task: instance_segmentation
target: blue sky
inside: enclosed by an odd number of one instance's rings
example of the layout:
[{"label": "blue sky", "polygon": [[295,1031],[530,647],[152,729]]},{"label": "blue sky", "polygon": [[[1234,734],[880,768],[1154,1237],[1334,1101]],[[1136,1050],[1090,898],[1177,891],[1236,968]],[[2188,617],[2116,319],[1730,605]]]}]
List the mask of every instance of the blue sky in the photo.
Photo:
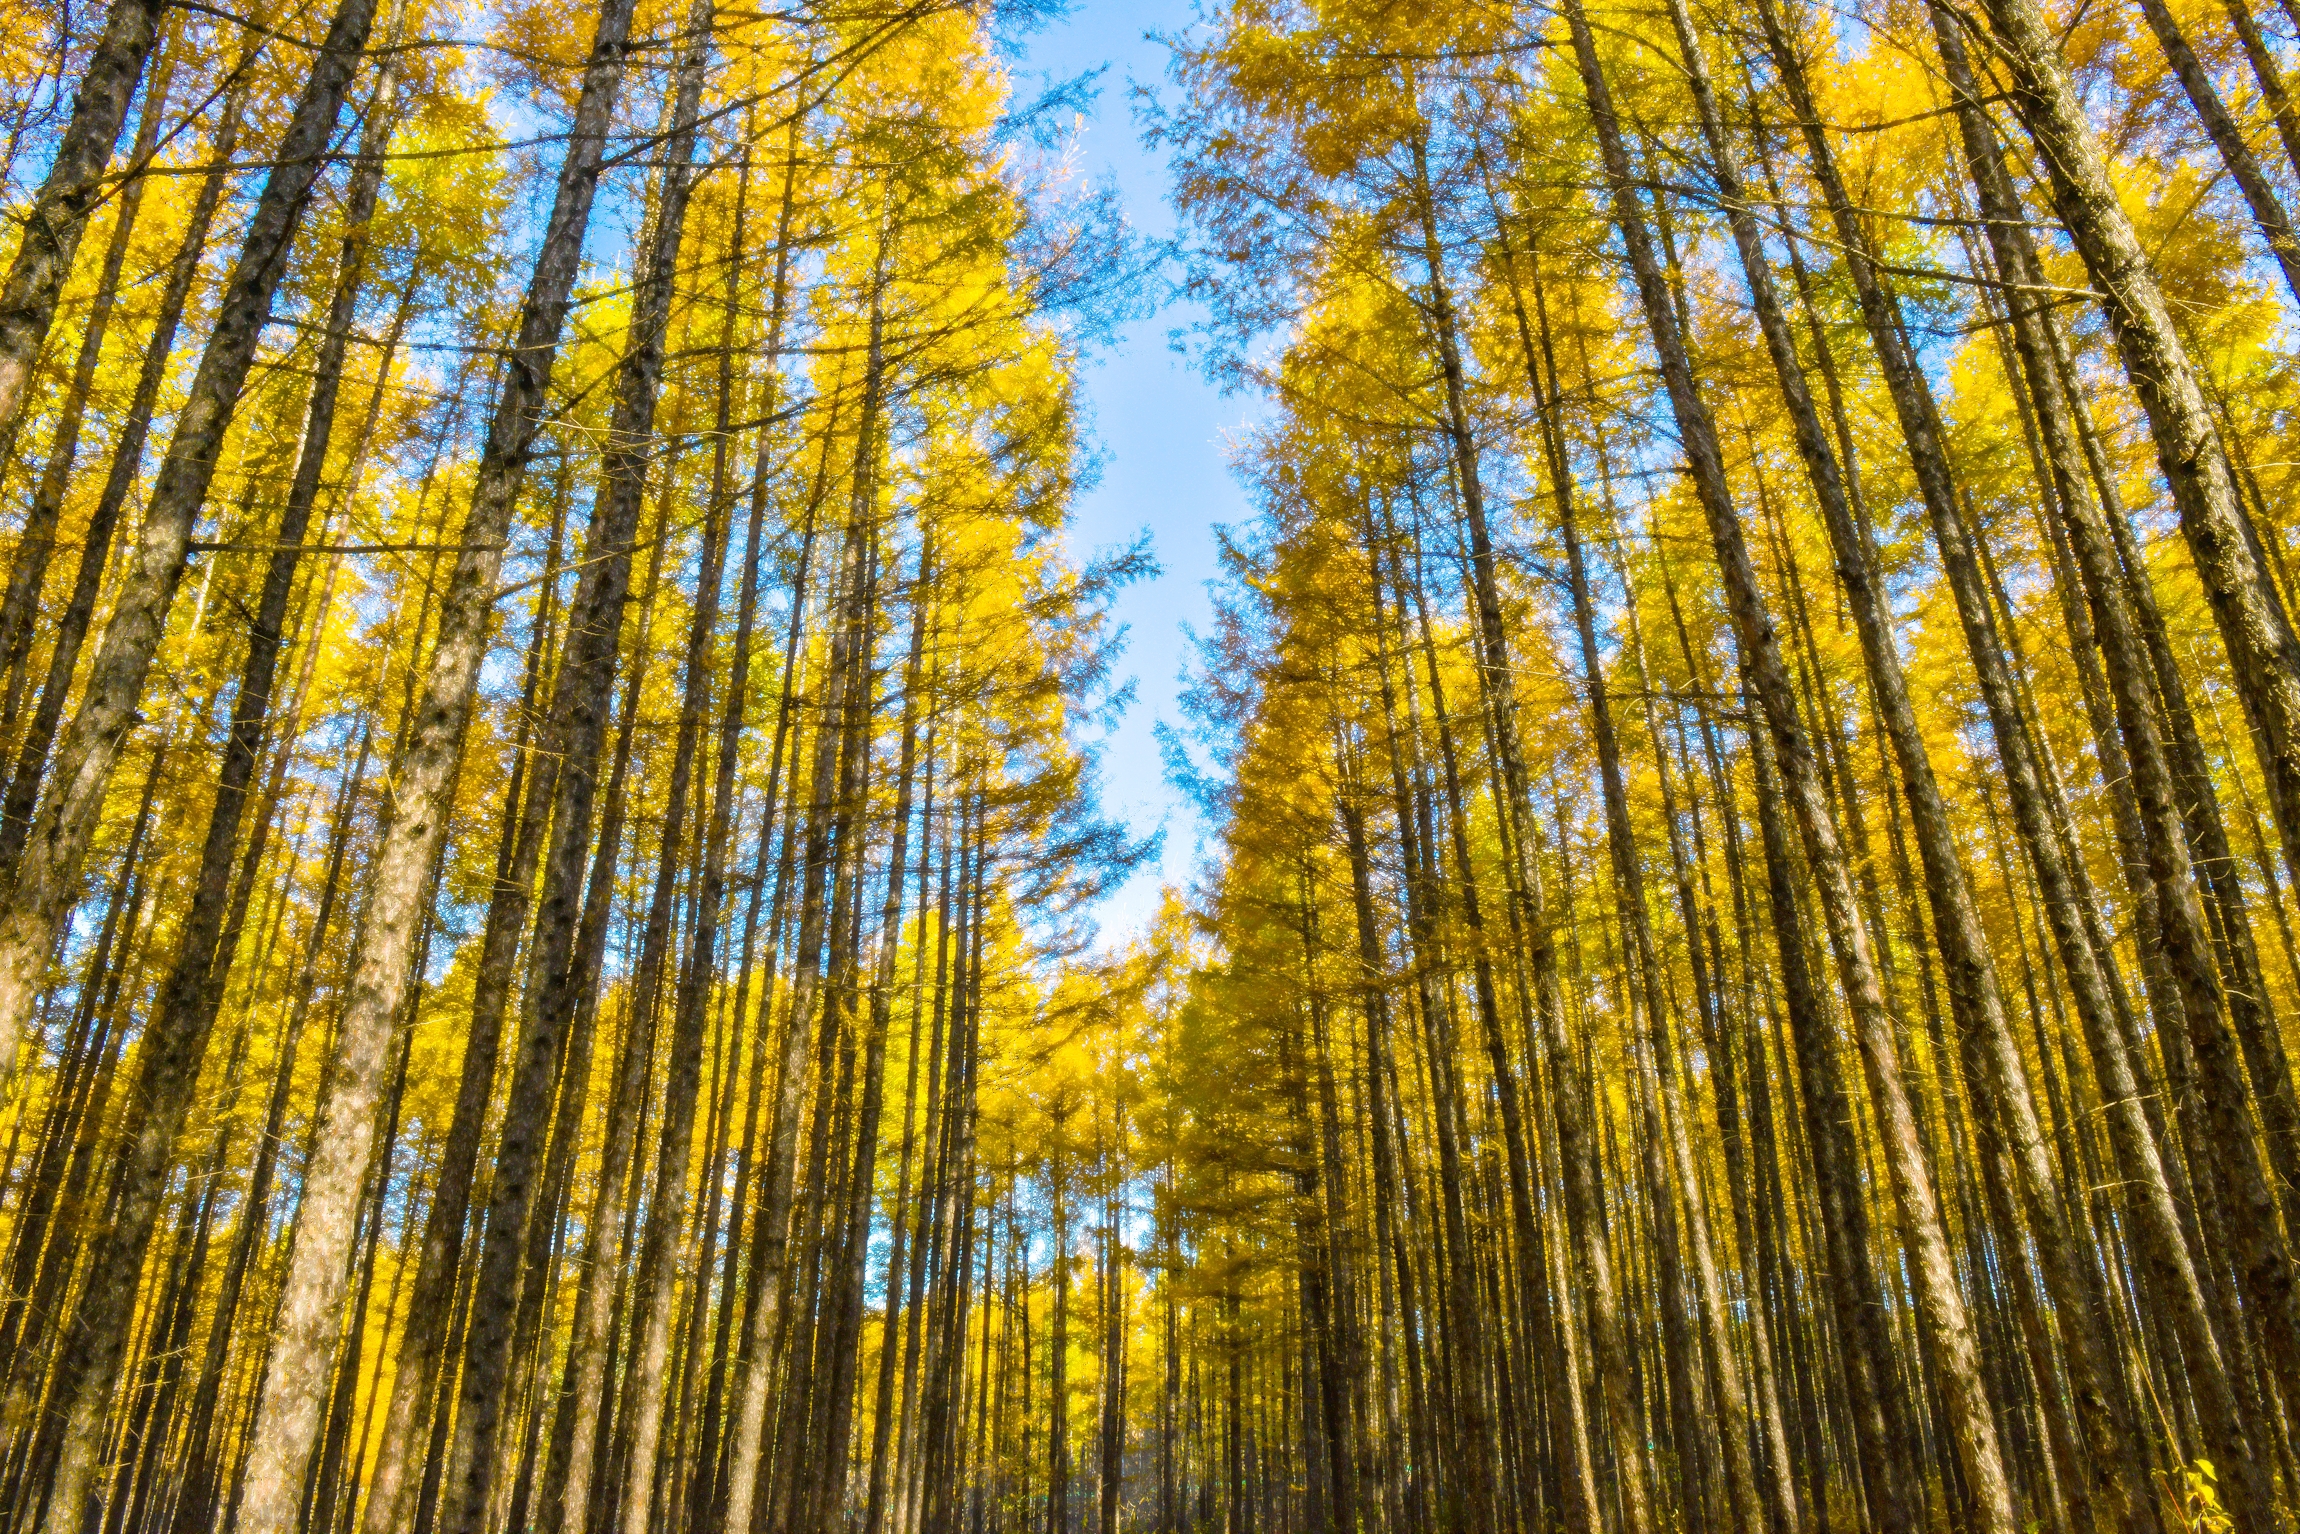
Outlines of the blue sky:
[{"label": "blue sky", "polygon": [[[1210,605],[1205,583],[1217,571],[1212,523],[1241,521],[1246,506],[1228,467],[1227,435],[1253,415],[1251,399],[1224,396],[1168,344],[1168,332],[1190,316],[1171,306],[1128,327],[1118,345],[1091,359],[1081,377],[1104,462],[1100,482],[1083,496],[1074,516],[1073,538],[1080,552],[1129,541],[1148,528],[1164,574],[1129,588],[1116,603],[1116,618],[1129,626],[1129,646],[1119,669],[1136,679],[1139,694],[1104,749],[1104,807],[1142,834],[1164,827],[1164,854],[1107,899],[1099,915],[1105,943],[1140,929],[1156,906],[1162,884],[1187,880],[1196,854],[1199,828],[1188,801],[1164,779],[1154,725],[1181,724],[1177,677],[1190,651],[1184,624],[1204,629]],[[1098,99],[1080,129],[1080,169],[1116,181],[1134,227],[1153,239],[1173,232],[1164,159],[1144,149],[1130,111],[1130,85],[1162,81],[1168,52],[1144,34],[1179,32],[1193,17],[1191,0],[1081,0],[1069,15],[1027,36],[1011,64],[1016,100],[1026,101],[1049,85],[1108,63]]]}]

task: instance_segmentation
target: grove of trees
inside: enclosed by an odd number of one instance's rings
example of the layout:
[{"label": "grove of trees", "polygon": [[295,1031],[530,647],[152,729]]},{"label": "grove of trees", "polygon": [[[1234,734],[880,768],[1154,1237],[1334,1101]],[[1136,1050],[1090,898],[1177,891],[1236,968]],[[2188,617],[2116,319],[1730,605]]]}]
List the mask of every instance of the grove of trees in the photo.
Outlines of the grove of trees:
[{"label": "grove of trees", "polygon": [[[1208,0],[1131,108],[1170,173],[1177,235],[1152,243],[1078,162],[1072,123],[1092,81],[1019,89],[1016,62],[1053,0],[291,0],[272,10],[199,0],[0,6],[0,1278],[0,1530],[39,1534],[1663,1534],[2278,1534],[2300,1521],[2300,587],[2300,114],[2295,0],[1546,0]],[[1166,768],[1207,829],[1197,866],[1139,931],[1097,933],[1095,915],[1154,848],[1099,806],[1101,742],[1128,703],[1121,616],[1154,544],[1082,548],[1072,518],[1100,463],[1083,370],[1163,298],[1188,356],[1238,398],[1241,487]]]}]

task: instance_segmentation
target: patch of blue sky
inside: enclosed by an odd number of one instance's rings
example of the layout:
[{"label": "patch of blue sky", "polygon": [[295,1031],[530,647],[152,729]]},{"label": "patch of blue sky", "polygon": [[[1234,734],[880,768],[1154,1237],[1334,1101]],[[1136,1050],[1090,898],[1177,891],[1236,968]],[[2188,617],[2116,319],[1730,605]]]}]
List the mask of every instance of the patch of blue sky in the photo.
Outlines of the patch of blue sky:
[{"label": "patch of blue sky", "polygon": [[[1197,318],[1185,303],[1161,302],[1089,353],[1079,379],[1100,471],[1078,501],[1069,534],[1077,557],[1132,542],[1147,530],[1162,572],[1123,590],[1111,615],[1127,629],[1127,648],[1117,670],[1135,683],[1135,699],[1098,738],[1104,810],[1140,837],[1163,831],[1162,851],[1104,897],[1096,916],[1105,945],[1120,942],[1148,925],[1166,885],[1186,883],[1204,850],[1205,829],[1187,795],[1167,777],[1158,740],[1159,726],[1182,727],[1182,673],[1197,658],[1188,634],[1211,627],[1209,582],[1219,573],[1214,524],[1244,522],[1250,510],[1229,466],[1232,439],[1256,416],[1253,399],[1224,395],[1170,339]],[[1005,42],[1017,107],[1099,69],[1091,88],[1063,100],[1075,173],[1113,187],[1137,235],[1156,242],[1175,233],[1164,157],[1143,147],[1132,110],[1133,86],[1160,83],[1170,54],[1161,37],[1187,29],[1195,18],[1190,0],[1087,0]]]}]

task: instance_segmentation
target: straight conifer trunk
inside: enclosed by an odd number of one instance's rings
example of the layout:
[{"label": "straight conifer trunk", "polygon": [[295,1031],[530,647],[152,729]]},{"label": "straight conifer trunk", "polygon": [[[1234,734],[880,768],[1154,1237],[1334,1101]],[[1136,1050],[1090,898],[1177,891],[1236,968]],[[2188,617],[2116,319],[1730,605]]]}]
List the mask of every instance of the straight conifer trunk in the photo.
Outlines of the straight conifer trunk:
[{"label": "straight conifer trunk", "polygon": [[114,0],[74,93],[72,113],[43,183],[24,219],[23,234],[0,294],[0,441],[12,442],[28,391],[32,369],[53,322],[56,306],[84,233],[87,217],[104,191],[107,167],[156,38],[164,8],[162,0]]},{"label": "straight conifer trunk", "polygon": [[[185,568],[192,536],[310,198],[327,158],[326,150],[374,21],[378,0],[347,0],[335,13],[282,140],[243,242],[149,501],[136,552],[113,606],[80,706],[65,730],[47,790],[0,910],[0,1061],[12,1061],[57,935],[76,904],[79,876],[119,751],[135,721],[146,677],[164,636],[167,616]],[[0,410],[6,407],[8,357],[0,344]]]},{"label": "straight conifer trunk", "polygon": [[[558,179],[555,199],[533,270],[446,593],[441,602],[438,633],[393,781],[370,875],[370,892],[344,1004],[336,1093],[376,1086],[390,1031],[405,1001],[429,876],[447,832],[452,785],[493,618],[494,590],[510,518],[543,415],[544,396],[562,329],[604,158],[606,134],[625,67],[633,0],[603,0]],[[370,1489],[366,1528],[373,1534],[405,1526],[405,1498],[415,1489],[405,1476],[405,1449],[413,1437],[415,1401],[411,1394],[405,1413],[396,1394],[383,1438],[387,1448]],[[349,1168],[308,1202],[339,1240],[348,1240],[348,1207],[357,1194]],[[313,1273],[311,1298],[341,1266],[321,1262],[315,1233],[304,1260]],[[364,1114],[343,1119],[346,1134],[360,1136]]]},{"label": "straight conifer trunk", "polygon": [[1937,1357],[1957,1455],[1978,1527],[1992,1534],[2012,1534],[2016,1521],[1993,1416],[1981,1383],[1976,1342],[1955,1275],[1868,932],[1828,807],[1730,491],[1713,424],[1696,384],[1678,316],[1652,248],[1610,95],[1579,0],[1568,0],[1567,19],[1604,162],[1613,216],[1632,269],[1696,489],[1716,548],[1730,616],[1778,761],[1787,797],[1797,819],[1864,1060],[1887,1164],[1902,1218],[1922,1326]]},{"label": "straight conifer trunk", "polygon": [[209,168],[202,177],[168,273],[152,331],[146,339],[135,391],[115,438],[108,476],[83,531],[81,553],[71,591],[54,625],[47,667],[31,718],[18,742],[4,800],[0,800],[0,887],[11,881],[24,850],[55,739],[110,558],[118,519],[141,472],[150,424],[169,370],[175,336],[199,272],[212,225],[230,181],[229,165],[236,148],[255,51],[243,54],[221,104],[216,127],[208,146]]},{"label": "straight conifer trunk", "polygon": [[13,738],[33,635],[33,623],[77,453],[90,395],[149,178],[133,170],[149,161],[156,149],[175,64],[172,56],[164,60],[147,89],[131,154],[131,175],[120,190],[115,221],[50,446],[12,556],[6,591],[0,598],[0,671],[4,671],[4,695],[0,695],[0,741]]},{"label": "straight conifer trunk", "polygon": [[[1872,573],[1871,537],[1850,503],[1810,395],[1752,216],[1734,170],[1695,37],[1681,2],[1672,4],[1673,16],[1743,265],[1851,603],[1880,713],[1910,809],[1946,980],[1984,1143],[1999,1144],[2018,1175],[2046,1283],[2062,1313],[2089,1318],[2064,1332],[2075,1403],[2090,1452],[2090,1486],[2075,1484],[2084,1511],[2097,1495],[2113,1520],[2136,1533],[2154,1523],[2147,1493],[2125,1477],[2136,1453],[2111,1361],[2099,1344],[2112,1333],[2108,1302],[2091,1262],[2075,1250],[2004,1001],[1894,644],[1892,622]],[[1990,713],[1996,743],[2029,845],[2057,869],[2059,850],[2046,826],[2029,740],[1958,509],[1939,417],[1915,359],[1906,353],[1898,301],[1884,284],[1862,223],[1839,176],[1793,41],[1773,0],[1758,0],[1774,63],[1798,119],[1891,395]]]},{"label": "straight conifer trunk", "polygon": [[[586,566],[567,611],[567,636],[544,738],[559,759],[540,902],[530,943],[522,1025],[490,1198],[466,1343],[445,1523],[448,1534],[475,1534],[487,1525],[498,1461],[498,1443],[524,1250],[560,1043],[581,988],[574,958],[598,767],[620,650],[633,549],[655,442],[654,423],[676,272],[692,187],[705,58],[711,45],[711,0],[697,0],[689,13],[663,154],[664,169],[650,215],[651,241],[645,248],[603,454],[602,479],[586,541]],[[634,1025],[626,1049],[646,1029]]]},{"label": "straight conifer trunk", "polygon": [[2228,459],[2154,269],[2114,191],[2106,159],[2076,92],[2056,35],[2033,0],[1986,0],[1993,50],[2011,72],[2011,104],[2040,152],[2056,210],[2099,294],[2124,367],[2143,408],[2188,544],[2229,657],[2232,680],[2265,742],[2263,769],[2288,871],[2300,871],[2300,641],[2263,565],[2259,542],[2240,501]]},{"label": "straight conifer trunk", "polygon": [[[2045,286],[2034,249],[2016,216],[2018,206],[1993,129],[1985,117],[1957,25],[1937,6],[1932,20],[1959,118],[1961,135],[2000,270],[2014,285],[2008,304],[2015,345],[2028,380],[2055,483],[2053,501],[2074,555],[2107,675],[2154,878],[2156,845],[2166,846],[2172,794],[2148,668],[2125,595],[2125,580],[2103,517],[2123,513],[2095,502],[2056,363],[2063,345],[2034,297]],[[2138,1234],[2147,1291],[2179,1334],[2208,1452],[2227,1466],[2239,1520],[2263,1517],[2268,1492],[2206,1311],[2203,1292],[2175,1209],[2158,1145],[2114,1012],[2113,976],[2106,975],[2082,929],[2077,895],[2050,840],[2033,848],[2047,913],[2067,968],[2078,1017],[2087,1035]]]},{"label": "straight conifer trunk", "polygon": [[1468,413],[1463,365],[1423,147],[1418,139],[1414,149],[1416,203],[1447,409],[1446,425],[1469,536],[1470,565],[1486,697],[1510,816],[1515,823],[1518,867],[1515,883],[1531,953],[1537,1015],[1552,1052],[1553,1104],[1565,1174],[1566,1222],[1579,1271],[1600,1387],[1617,1447],[1618,1492],[1626,1534],[1647,1534],[1651,1507],[1636,1456],[1628,1447],[1643,1441],[1630,1397],[1630,1357],[1614,1299],[1613,1259],[1596,1192],[1588,1101],[1555,1070],[1564,1050],[1563,1004],[1558,990],[1555,949],[1539,865],[1531,853],[1533,811],[1518,729],[1514,674],[1497,585],[1476,444]]},{"label": "straight conifer trunk", "polygon": [[[0,1061],[14,1056],[15,1034],[72,898],[113,763],[129,729],[220,449],[346,92],[366,43],[376,0],[348,0],[335,19],[294,114],[252,223],[149,506],[136,564],[116,602],[86,695],[65,738],[56,776],[0,919]],[[107,1418],[120,1369],[124,1333],[178,1135],[228,971],[215,948],[244,799],[264,731],[296,555],[282,552],[270,562],[237,694],[192,911],[140,1057],[116,1216],[103,1241],[64,1344],[42,1433],[56,1469],[48,1503],[49,1526],[70,1531],[96,1489],[97,1425]],[[380,142],[371,151],[364,193],[357,171],[350,204],[361,248],[380,176]],[[308,497],[284,511],[278,537],[285,552],[300,544],[311,507]],[[321,376],[313,400],[332,427],[335,380]],[[347,262],[339,290],[357,295],[364,256]]]}]

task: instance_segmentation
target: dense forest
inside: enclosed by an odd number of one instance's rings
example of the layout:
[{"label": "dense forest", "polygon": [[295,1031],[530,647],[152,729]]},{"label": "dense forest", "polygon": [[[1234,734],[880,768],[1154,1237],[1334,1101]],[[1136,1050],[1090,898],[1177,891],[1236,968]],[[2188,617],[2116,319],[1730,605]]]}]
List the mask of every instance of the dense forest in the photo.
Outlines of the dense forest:
[{"label": "dense forest", "polygon": [[[1127,107],[1169,177],[1175,235],[1153,240],[1077,150],[1088,80],[1025,86],[1016,60],[1058,0],[289,0],[0,3],[0,1173],[0,1528],[32,1534],[1405,1534],[2278,1533],[2300,1523],[2300,510],[2300,5],[2293,0],[1459,0],[1209,0]],[[1154,538],[1093,549],[1074,530],[1100,454],[1086,370],[1161,308],[1190,364],[1231,392],[1240,486],[1165,767],[1206,836],[1139,931],[1097,925],[1157,843],[1101,804],[1108,733],[1131,703],[1123,604],[1158,569]]]}]

